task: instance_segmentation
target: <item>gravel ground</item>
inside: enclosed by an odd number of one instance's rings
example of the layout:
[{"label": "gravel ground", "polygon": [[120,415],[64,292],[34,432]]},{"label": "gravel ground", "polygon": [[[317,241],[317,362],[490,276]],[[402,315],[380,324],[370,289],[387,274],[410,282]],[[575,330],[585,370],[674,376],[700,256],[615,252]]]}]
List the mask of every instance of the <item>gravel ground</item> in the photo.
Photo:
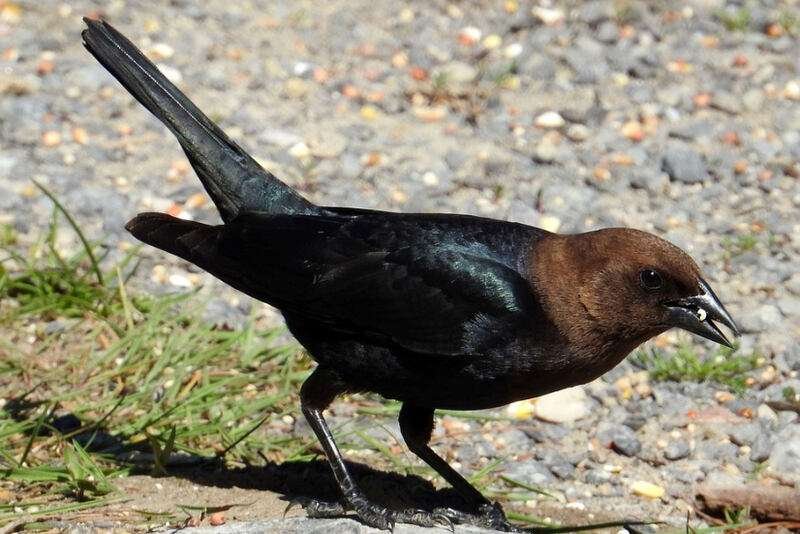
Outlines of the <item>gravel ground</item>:
[{"label": "gravel ground", "polygon": [[[681,246],[696,259],[743,330],[742,352],[757,351],[764,359],[744,395],[731,395],[718,386],[687,383],[652,383],[629,363],[555,404],[573,407],[574,421],[547,423],[525,418],[518,424],[445,421],[436,437],[450,460],[471,471],[500,456],[510,477],[549,488],[564,506],[589,519],[602,512],[683,522],[698,482],[742,483],[749,479],[800,486],[800,429],[797,412],[768,407],[789,386],[800,392],[800,225],[800,6],[797,1],[727,2],[710,0],[676,3],[617,1],[567,2],[485,1],[382,2],[350,1],[151,2],[135,1],[0,2],[0,223],[13,225],[25,241],[41,234],[48,223],[51,205],[29,182],[34,177],[59,196],[91,237],[108,243],[111,262],[133,244],[122,224],[139,210],[160,210],[208,222],[218,218],[173,138],[82,49],[80,15],[103,15],[149,54],[217,122],[270,169],[318,203],[407,211],[450,211],[513,220],[567,233],[621,225],[652,231]],[[250,302],[178,259],[146,247],[134,284],[149,290],[174,291],[200,285],[214,296],[208,313],[212,319],[234,325],[249,312]],[[669,332],[654,342],[664,348],[689,338]],[[61,245],[72,246],[65,231]]]}]

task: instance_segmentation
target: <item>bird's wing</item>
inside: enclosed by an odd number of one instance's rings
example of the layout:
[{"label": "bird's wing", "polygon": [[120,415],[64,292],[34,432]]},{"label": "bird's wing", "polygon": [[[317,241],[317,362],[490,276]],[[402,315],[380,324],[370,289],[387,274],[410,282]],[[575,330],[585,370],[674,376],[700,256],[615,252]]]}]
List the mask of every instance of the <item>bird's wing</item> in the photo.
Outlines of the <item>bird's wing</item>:
[{"label": "bird's wing", "polygon": [[[298,317],[311,321],[332,332],[357,335],[394,344],[414,352],[445,355],[477,354],[511,335],[522,325],[535,303],[528,283],[517,271],[481,251],[443,241],[426,243],[425,237],[397,239],[384,235],[388,226],[354,218],[244,215],[225,227],[219,243],[219,254],[234,267],[236,280],[225,281]],[[404,236],[413,235],[406,227],[402,232]],[[382,239],[371,239],[379,232]]]}]

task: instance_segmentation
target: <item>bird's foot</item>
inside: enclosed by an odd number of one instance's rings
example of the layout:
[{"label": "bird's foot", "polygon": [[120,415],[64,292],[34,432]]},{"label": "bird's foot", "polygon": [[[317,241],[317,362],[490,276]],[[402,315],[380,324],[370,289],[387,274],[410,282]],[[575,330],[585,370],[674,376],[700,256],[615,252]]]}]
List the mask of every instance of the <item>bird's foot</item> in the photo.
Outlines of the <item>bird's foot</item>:
[{"label": "bird's foot", "polygon": [[303,503],[308,517],[313,518],[329,518],[346,516],[349,511],[353,511],[364,524],[379,529],[392,530],[396,522],[410,524],[429,528],[434,527],[442,527],[453,531],[453,522],[446,514],[415,509],[407,509],[399,511],[394,511],[370,502],[366,497],[360,494],[351,494],[346,497],[347,505],[339,502],[331,502],[315,500],[310,500]]},{"label": "bird's foot", "polygon": [[454,524],[465,524],[506,532],[521,532],[521,530],[510,523],[506,517],[505,513],[499,503],[496,502],[479,505],[477,514],[472,514],[449,508],[440,508],[434,509],[434,513],[442,514],[449,518]]}]

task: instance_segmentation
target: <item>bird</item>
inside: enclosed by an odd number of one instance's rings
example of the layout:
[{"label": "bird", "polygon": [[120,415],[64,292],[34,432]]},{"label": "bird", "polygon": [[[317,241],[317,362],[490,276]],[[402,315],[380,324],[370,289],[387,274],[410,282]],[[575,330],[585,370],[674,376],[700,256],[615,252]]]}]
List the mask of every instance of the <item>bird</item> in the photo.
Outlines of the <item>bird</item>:
[{"label": "bird", "polygon": [[[289,330],[317,364],[300,389],[301,410],[320,443],[342,495],[337,502],[308,501],[305,509],[311,517],[331,517],[354,513],[366,525],[390,530],[397,521],[428,526],[465,522],[508,531],[515,530],[499,504],[486,498],[429,446],[436,409],[472,410],[493,408],[589,382],[613,368],[644,341],[677,327],[731,348],[721,325],[738,337],[737,326],[690,256],[678,247],[651,233],[629,228],[607,228],[578,234],[560,234],[518,223],[452,213],[404,213],[314,204],[262,167],[188,99],[131,41],[103,20],[84,18],[83,44],[123,87],[173,133],[218,211],[222,224],[206,224],[159,213],[139,213],[125,227],[138,240],[191,262],[237,290],[280,310]],[[370,501],[354,480],[322,414],[338,395],[353,392],[372,392],[401,402],[399,425],[406,445],[459,493],[471,513],[448,508],[392,510]]]}]

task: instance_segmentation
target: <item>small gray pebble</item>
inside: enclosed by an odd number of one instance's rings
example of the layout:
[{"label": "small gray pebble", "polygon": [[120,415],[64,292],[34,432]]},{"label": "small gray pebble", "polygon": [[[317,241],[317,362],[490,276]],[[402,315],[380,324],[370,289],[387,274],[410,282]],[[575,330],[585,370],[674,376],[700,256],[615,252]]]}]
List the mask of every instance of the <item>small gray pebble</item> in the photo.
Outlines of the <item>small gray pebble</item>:
[{"label": "small gray pebble", "polygon": [[617,41],[619,37],[619,30],[616,24],[609,21],[605,21],[598,27],[597,32],[597,39],[604,43],[613,43]]},{"label": "small gray pebble", "polygon": [[747,424],[735,425],[729,432],[730,440],[738,446],[751,445],[761,433],[761,427],[756,423],[745,423]]},{"label": "small gray pebble", "polygon": [[59,320],[53,320],[46,323],[44,327],[44,335],[51,335],[60,333],[64,332],[66,326],[64,322]]},{"label": "small gray pebble", "polygon": [[669,176],[663,172],[655,169],[645,168],[636,168],[630,175],[629,181],[632,187],[645,190],[654,195],[658,195],[663,194],[669,182]]},{"label": "small gray pebble", "polygon": [[553,481],[553,476],[548,468],[541,463],[534,460],[519,462],[512,465],[506,470],[505,474],[510,478],[527,484],[536,485],[542,485],[547,483]]},{"label": "small gray pebble", "polygon": [[695,151],[687,147],[680,147],[674,146],[668,148],[665,152],[662,158],[662,168],[669,176],[673,180],[689,184],[699,183],[704,181],[708,176],[706,165],[701,156]]},{"label": "small gray pebble", "polygon": [[764,433],[760,433],[756,438],[751,447],[751,451],[749,458],[751,461],[759,463],[765,461],[769,458],[773,448],[773,441]]},{"label": "small gray pebble", "polygon": [[769,471],[774,473],[779,479],[796,484],[800,484],[800,426],[794,425],[790,425],[779,432],[775,437],[775,444],[771,454],[770,453]]},{"label": "small gray pebble", "polygon": [[611,474],[601,469],[592,469],[587,471],[584,476],[586,483],[593,484],[597,485],[605,483],[611,480]]},{"label": "small gray pebble", "polygon": [[642,447],[640,442],[631,428],[623,425],[610,425],[603,425],[597,434],[598,439],[605,445],[609,446],[618,453],[627,456],[634,456],[640,452]]},{"label": "small gray pebble", "polygon": [[640,441],[633,435],[621,435],[623,436],[618,436],[614,439],[613,446],[614,450],[619,453],[629,457],[634,456],[640,452],[642,448]]},{"label": "small gray pebble", "polygon": [[689,446],[686,442],[680,441],[669,443],[664,452],[664,455],[666,459],[673,461],[685,458],[689,456],[690,452]]},{"label": "small gray pebble", "polygon": [[550,469],[553,474],[557,477],[564,480],[568,480],[573,478],[575,473],[575,466],[568,462],[564,461],[550,465]]},{"label": "small gray pebble", "polygon": [[629,415],[623,422],[624,425],[636,431],[643,427],[647,423],[647,418],[643,416],[639,415]]}]

